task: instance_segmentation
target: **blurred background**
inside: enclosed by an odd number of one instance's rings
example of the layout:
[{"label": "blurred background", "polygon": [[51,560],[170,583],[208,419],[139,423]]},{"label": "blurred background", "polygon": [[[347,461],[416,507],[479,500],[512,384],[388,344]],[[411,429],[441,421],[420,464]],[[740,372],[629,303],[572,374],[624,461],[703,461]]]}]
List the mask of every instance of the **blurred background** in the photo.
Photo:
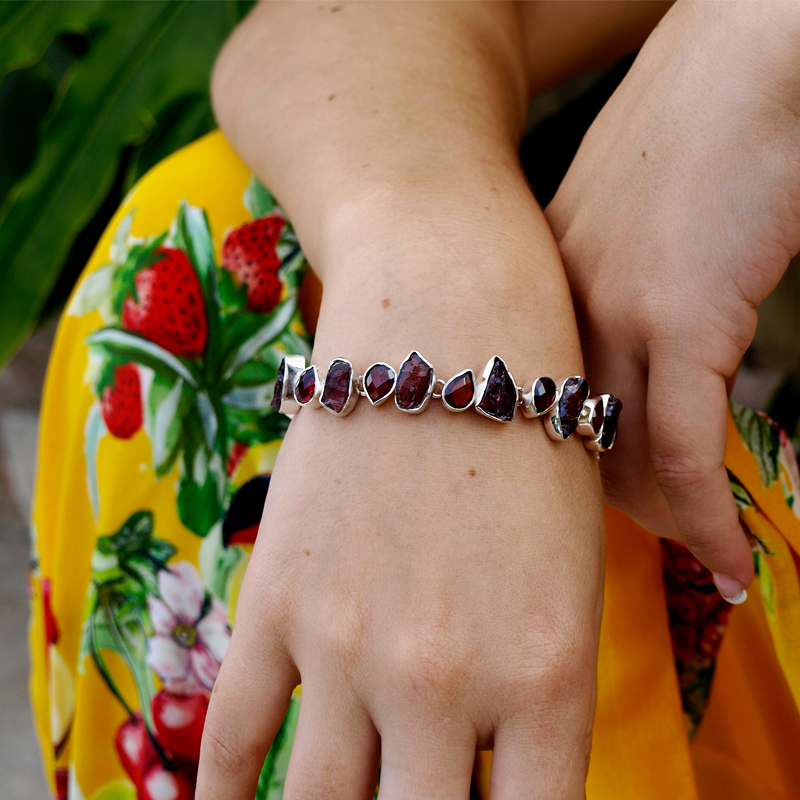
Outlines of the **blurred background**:
[{"label": "blurred background", "polygon": [[[43,800],[48,796],[32,726],[27,693],[27,599],[28,523],[34,478],[39,404],[47,361],[61,309],[102,232],[122,198],[149,167],[215,127],[207,88],[215,56],[230,32],[253,4],[248,0],[150,0],[64,0],[60,2],[0,2],[0,654],[0,775],[4,800]],[[761,306],[757,336],[740,370],[734,397],[742,403],[771,413],[796,438],[800,405],[800,271],[796,260],[773,295]],[[533,100],[521,157],[535,194],[543,206],[552,197],[586,130],[632,64],[632,56],[611,67],[577,79]]]}]

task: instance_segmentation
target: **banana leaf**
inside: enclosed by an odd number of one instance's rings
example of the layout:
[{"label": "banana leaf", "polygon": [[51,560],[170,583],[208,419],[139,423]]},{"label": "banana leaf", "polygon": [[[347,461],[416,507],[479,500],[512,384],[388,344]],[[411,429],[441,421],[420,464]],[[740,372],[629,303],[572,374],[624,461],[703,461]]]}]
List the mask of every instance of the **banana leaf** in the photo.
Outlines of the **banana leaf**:
[{"label": "banana leaf", "polygon": [[[77,240],[83,235],[82,250],[91,249],[105,222],[95,218],[100,210],[107,216],[130,185],[151,165],[214,127],[207,88],[214,60],[226,37],[250,7],[250,3],[225,0],[194,2],[187,0],[66,0],[59,2],[0,2],[0,75],[31,68],[41,62],[53,42],[66,33],[85,37],[86,53],[76,57],[60,79],[39,129],[37,151],[31,168],[8,191],[0,211],[0,369],[34,329]],[[0,108],[2,129],[15,125],[4,106]],[[15,159],[15,152],[0,154],[0,158]]]}]

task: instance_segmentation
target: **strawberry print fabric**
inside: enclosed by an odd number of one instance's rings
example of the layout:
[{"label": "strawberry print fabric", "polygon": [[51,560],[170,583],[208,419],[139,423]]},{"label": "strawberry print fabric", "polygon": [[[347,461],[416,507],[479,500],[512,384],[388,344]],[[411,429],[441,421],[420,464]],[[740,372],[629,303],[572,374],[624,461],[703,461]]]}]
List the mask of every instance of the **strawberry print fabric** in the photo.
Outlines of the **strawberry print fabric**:
[{"label": "strawberry print fabric", "polygon": [[[307,312],[307,265],[290,222],[265,187],[253,177],[217,132],[173,155],[143,178],[116,214],[87,266],[61,321],[49,369],[43,405],[35,508],[32,523],[31,616],[32,694],[45,771],[57,800],[192,800],[208,701],[235,624],[236,604],[270,482],[270,474],[289,421],[269,407],[278,366],[285,353],[309,354],[314,315]],[[800,588],[797,575],[800,529],[795,503],[800,477],[788,440],[768,419],[732,406],[727,463],[743,521],[752,535],[759,578],[746,605],[732,609],[718,597],[707,573],[680,544],[660,542],[616,512],[608,510],[608,561],[593,752],[587,789],[590,800],[723,798],[741,800],[800,797],[800,767],[785,754],[800,750]],[[298,686],[284,724],[263,765],[258,800],[281,798],[301,699]],[[476,756],[473,795],[487,798],[492,753]]]}]

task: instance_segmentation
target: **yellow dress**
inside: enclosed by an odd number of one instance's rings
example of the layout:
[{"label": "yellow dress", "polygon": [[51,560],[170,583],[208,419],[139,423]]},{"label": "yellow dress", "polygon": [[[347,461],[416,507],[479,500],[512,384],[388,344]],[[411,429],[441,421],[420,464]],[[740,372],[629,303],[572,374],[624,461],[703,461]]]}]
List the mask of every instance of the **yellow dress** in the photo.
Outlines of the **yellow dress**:
[{"label": "yellow dress", "polygon": [[[290,223],[219,133],[213,133],[158,164],[130,193],[102,237],[62,318],[48,373],[43,405],[33,536],[30,642],[33,662],[31,690],[45,768],[54,796],[71,800],[186,800],[193,797],[200,736],[211,689],[229,640],[239,590],[286,420],[268,406],[281,354],[310,352],[306,325],[314,299],[302,283],[305,263]],[[800,796],[800,561],[800,520],[793,507],[800,479],[789,439],[764,417],[732,404],[726,461],[741,515],[754,537],[758,578],[745,604],[732,610],[715,593],[708,574],[681,546],[661,542],[609,509],[606,595],[600,645],[598,704],[587,792],[590,800],[797,800]],[[280,799],[300,701],[299,688],[261,775],[258,798]],[[480,753],[476,761],[473,790],[485,799],[492,754]]]}]

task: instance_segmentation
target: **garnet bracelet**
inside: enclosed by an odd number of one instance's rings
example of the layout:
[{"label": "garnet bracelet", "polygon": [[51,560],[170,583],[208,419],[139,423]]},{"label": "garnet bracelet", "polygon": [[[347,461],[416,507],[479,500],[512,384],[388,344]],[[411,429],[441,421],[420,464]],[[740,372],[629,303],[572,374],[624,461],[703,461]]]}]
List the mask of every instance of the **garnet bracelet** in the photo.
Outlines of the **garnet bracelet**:
[{"label": "garnet bracelet", "polygon": [[380,405],[393,395],[396,408],[410,414],[422,413],[433,398],[440,399],[449,412],[462,412],[472,407],[483,416],[502,422],[512,422],[518,406],[526,418],[544,417],[545,427],[551,438],[562,442],[576,432],[583,437],[587,449],[599,453],[610,450],[615,443],[622,402],[608,393],[590,398],[588,381],[579,376],[568,376],[559,387],[550,377],[540,377],[523,387],[517,386],[504,361],[496,355],[489,360],[478,383],[471,369],[463,370],[445,382],[436,378],[434,367],[415,350],[402,363],[398,372],[384,362],[373,363],[362,376],[357,376],[350,361],[338,357],[331,361],[323,384],[316,365],[307,366],[303,355],[286,355],[279,366],[271,407],[292,417],[303,407],[322,407],[341,418],[352,411],[359,397],[365,397],[372,406]]}]

